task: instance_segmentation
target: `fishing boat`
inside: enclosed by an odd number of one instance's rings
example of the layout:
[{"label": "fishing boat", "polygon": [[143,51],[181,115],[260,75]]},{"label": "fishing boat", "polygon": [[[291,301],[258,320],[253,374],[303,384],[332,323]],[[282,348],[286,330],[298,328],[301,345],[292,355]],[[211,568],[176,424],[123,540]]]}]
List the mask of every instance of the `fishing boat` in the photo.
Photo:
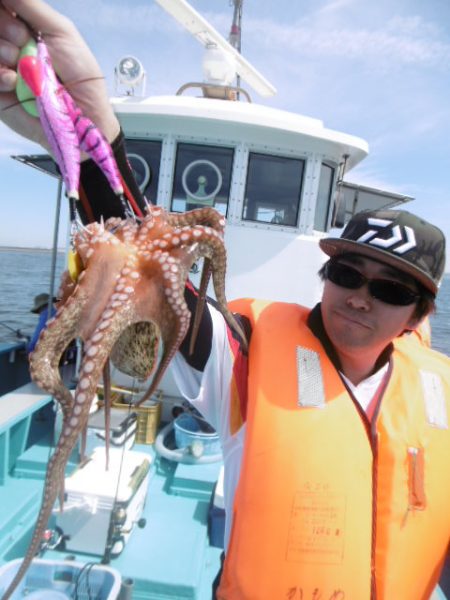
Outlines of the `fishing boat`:
[{"label": "fishing boat", "polygon": [[[321,296],[317,273],[324,259],[317,242],[334,227],[342,227],[354,213],[364,209],[397,206],[413,198],[351,183],[346,176],[368,153],[367,141],[326,127],[322,121],[255,103],[246,87],[265,97],[275,92],[274,87],[243,58],[238,51],[242,0],[235,0],[230,44],[184,0],[156,0],[168,13],[187,28],[205,47],[204,80],[184,83],[173,96],[149,96],[137,94],[145,76],[141,62],[129,55],[118,64],[115,77],[124,94],[111,99],[127,140],[128,157],[140,187],[148,200],[172,212],[213,205],[227,219],[226,242],[228,254],[227,299],[249,296],[297,302],[311,307]],[[144,390],[120,372],[113,372],[114,421],[111,433],[111,468],[105,474],[101,398],[92,413],[87,437],[89,460],[79,465],[77,448],[73,453],[66,472],[66,496],[64,513],[56,507],[40,552],[13,598],[40,598],[211,599],[211,586],[220,566],[224,522],[221,456],[214,431],[199,426],[199,416],[180,396],[169,369],[156,396],[134,411],[132,404]],[[13,575],[27,547],[39,507],[47,463],[60,428],[60,417],[51,398],[30,381],[24,340],[0,343],[0,592]],[[48,155],[27,155],[14,158],[59,178],[53,162]],[[65,373],[68,386],[77,376],[76,363]],[[202,265],[195,265],[190,276],[198,286]],[[437,587],[432,599],[445,600],[443,590]],[[58,181],[58,201],[62,187]],[[184,425],[178,419],[188,417]]]}]

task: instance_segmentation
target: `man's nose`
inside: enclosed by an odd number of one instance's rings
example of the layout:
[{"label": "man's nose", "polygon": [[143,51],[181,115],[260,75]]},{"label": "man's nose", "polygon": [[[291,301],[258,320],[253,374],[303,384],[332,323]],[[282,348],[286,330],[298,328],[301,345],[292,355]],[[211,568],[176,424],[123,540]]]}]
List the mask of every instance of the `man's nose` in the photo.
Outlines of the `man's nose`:
[{"label": "man's nose", "polygon": [[360,288],[353,290],[349,290],[349,292],[346,301],[347,305],[357,310],[364,311],[370,310],[372,303],[372,298],[370,294],[368,286],[365,284]]}]

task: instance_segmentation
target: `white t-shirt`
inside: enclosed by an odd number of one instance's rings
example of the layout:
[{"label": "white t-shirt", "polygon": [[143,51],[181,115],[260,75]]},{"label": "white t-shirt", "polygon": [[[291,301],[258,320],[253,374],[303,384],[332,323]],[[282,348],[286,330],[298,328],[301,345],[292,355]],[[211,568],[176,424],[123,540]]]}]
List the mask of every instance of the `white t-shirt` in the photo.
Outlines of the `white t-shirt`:
[{"label": "white t-shirt", "polygon": [[[229,345],[225,322],[220,312],[210,305],[208,305],[212,317],[213,333],[211,352],[203,373],[189,366],[182,355],[178,352],[172,364],[174,376],[181,393],[204,417],[218,432],[222,445],[224,465],[225,544],[227,550],[231,530],[234,496],[239,479],[246,428],[244,424],[234,435],[230,431],[230,387],[233,371],[234,358]],[[340,373],[361,406],[365,411],[388,368],[388,364],[356,386]]]}]

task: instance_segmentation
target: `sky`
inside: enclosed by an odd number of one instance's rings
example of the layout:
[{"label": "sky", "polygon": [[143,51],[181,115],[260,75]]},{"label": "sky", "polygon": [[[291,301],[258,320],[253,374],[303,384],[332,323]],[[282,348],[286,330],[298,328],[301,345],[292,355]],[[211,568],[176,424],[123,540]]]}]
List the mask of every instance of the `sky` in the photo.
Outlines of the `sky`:
[{"label": "sky", "polygon": [[[252,93],[253,101],[323,120],[325,127],[361,137],[369,143],[370,155],[346,176],[347,181],[413,196],[415,201],[404,207],[440,226],[450,240],[450,2],[445,0],[278,0],[244,0],[242,27],[242,53],[278,90],[277,95],[267,100]],[[114,95],[114,65],[125,54],[137,55],[147,71],[147,95],[173,94],[185,81],[201,81],[202,46],[184,30],[152,0],[51,0],[51,4],[74,21],[94,52],[106,76],[110,93]],[[11,154],[38,153],[40,149],[15,135],[0,124],[0,245],[51,247],[52,243],[57,185],[55,180],[9,159]],[[192,6],[210,22],[224,37],[228,36],[232,15],[230,0],[191,0]],[[64,247],[67,231],[65,224],[60,230],[59,244]],[[446,271],[450,271],[449,248]]]}]

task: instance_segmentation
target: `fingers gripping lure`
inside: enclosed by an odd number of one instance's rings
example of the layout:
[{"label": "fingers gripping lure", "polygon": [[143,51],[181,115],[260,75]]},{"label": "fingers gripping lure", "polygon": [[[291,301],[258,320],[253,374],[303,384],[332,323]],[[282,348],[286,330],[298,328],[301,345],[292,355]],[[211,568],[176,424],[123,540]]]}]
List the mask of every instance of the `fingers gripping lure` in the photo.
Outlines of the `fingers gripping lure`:
[{"label": "fingers gripping lure", "polygon": [[110,146],[106,139],[98,129],[82,112],[76,105],[69,93],[60,83],[53,68],[47,46],[39,34],[36,41],[37,56],[25,55],[19,61],[18,68],[21,76],[35,96],[39,118],[64,181],[71,208],[71,218],[75,231],[81,223],[75,206],[79,198],[80,160],[81,150],[87,153],[96,163],[106,176],[114,192],[120,199],[126,216],[133,216],[133,213],[125,199],[118,169]]}]

